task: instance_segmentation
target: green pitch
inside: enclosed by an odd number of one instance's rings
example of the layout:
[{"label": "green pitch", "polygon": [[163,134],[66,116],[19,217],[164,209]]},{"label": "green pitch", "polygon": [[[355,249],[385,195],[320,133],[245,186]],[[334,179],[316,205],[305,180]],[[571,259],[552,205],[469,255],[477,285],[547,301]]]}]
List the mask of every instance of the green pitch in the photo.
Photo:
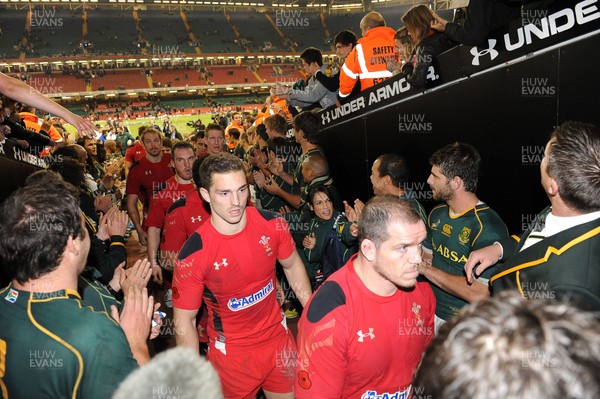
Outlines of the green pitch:
[{"label": "green pitch", "polygon": [[[189,134],[193,132],[193,128],[187,125],[188,122],[194,122],[200,118],[205,125],[212,123],[212,114],[204,114],[200,115],[170,116],[169,118],[185,139]],[[162,130],[163,122],[163,117],[151,118],[141,118],[124,121],[124,125],[127,126],[131,134],[135,137],[137,137],[139,127],[145,125],[157,124]],[[66,130],[70,132],[75,132],[75,128],[70,125],[66,125]],[[102,127],[107,123],[103,121],[98,122]]]}]

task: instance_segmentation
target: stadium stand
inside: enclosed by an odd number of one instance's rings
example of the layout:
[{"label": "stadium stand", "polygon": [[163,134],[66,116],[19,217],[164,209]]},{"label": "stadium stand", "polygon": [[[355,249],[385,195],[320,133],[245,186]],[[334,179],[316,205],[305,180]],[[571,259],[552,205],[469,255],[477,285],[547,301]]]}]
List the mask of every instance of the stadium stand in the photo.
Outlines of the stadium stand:
[{"label": "stadium stand", "polygon": [[31,78],[26,82],[39,91],[44,94],[59,94],[73,92],[82,92],[86,90],[86,87],[84,79],[78,79],[72,76],[69,76],[56,73],[57,74],[48,75],[41,73],[31,74]]},{"label": "stadium stand", "polygon": [[123,90],[137,88],[148,88],[148,83],[144,71],[140,69],[135,69],[131,70],[119,70],[112,72],[108,72],[103,76],[95,77],[92,81],[92,90],[94,91],[98,90],[102,87],[106,90],[118,90],[120,87]]},{"label": "stadium stand", "polygon": [[270,13],[279,28],[287,38],[291,40],[299,53],[306,47],[314,47],[324,51],[331,51],[327,41],[326,35],[318,13],[308,13],[295,10],[287,11],[288,10],[275,13]]},{"label": "stadium stand", "polygon": [[183,86],[197,86],[207,84],[201,77],[200,74],[191,69],[152,69],[153,74],[152,75],[153,82],[157,84],[160,82],[162,86],[166,86],[166,85],[174,87]]},{"label": "stadium stand", "polygon": [[[136,31],[131,11],[119,10],[107,10],[88,10],[88,40],[93,43],[93,47],[90,51],[96,54],[124,54],[139,53],[139,49],[136,45]],[[114,22],[119,20],[119,24]]]},{"label": "stadium stand", "polygon": [[188,21],[193,32],[201,43],[201,48],[203,53],[226,53],[238,51],[239,47],[235,43],[235,35],[222,12],[208,11],[189,11],[186,13]]},{"label": "stadium stand", "polygon": [[262,52],[287,51],[283,43],[275,30],[265,18],[263,14],[255,11],[242,11],[230,14],[231,20],[237,26],[241,36],[246,40],[246,46],[252,52]]},{"label": "stadium stand", "polygon": [[151,43],[151,49],[148,49],[148,53],[155,55],[171,54],[176,53],[186,53],[193,52],[193,48],[188,45],[188,39],[185,25],[178,12],[139,11],[140,27],[144,36]]},{"label": "stadium stand", "polygon": [[83,39],[82,28],[83,23],[80,11],[70,10],[60,8],[54,9],[40,9],[33,9],[31,13],[31,22],[29,35],[30,39],[34,46],[31,56],[37,56],[46,57],[64,55],[62,56],[75,55],[81,52],[80,43]]},{"label": "stadium stand", "polygon": [[15,58],[19,57],[18,45],[25,30],[26,22],[27,12],[22,10],[2,10],[2,23],[0,27],[2,30],[2,35],[0,35],[0,58],[4,59]]},{"label": "stadium stand", "polygon": [[252,72],[245,67],[235,67],[211,67],[210,72],[208,76],[210,82],[214,84],[234,84],[255,83],[258,81],[255,77]]},{"label": "stadium stand", "polygon": [[333,37],[339,32],[343,30],[349,30],[355,33],[359,38],[361,35],[360,29],[359,27],[360,21],[364,15],[363,13],[333,13],[326,15],[325,20],[327,24],[329,31]]}]

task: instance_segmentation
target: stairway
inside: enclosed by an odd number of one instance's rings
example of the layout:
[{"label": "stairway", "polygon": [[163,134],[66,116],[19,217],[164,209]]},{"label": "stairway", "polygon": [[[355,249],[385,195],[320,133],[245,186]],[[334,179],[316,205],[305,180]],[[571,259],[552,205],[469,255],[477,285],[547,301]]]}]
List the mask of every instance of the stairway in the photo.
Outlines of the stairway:
[{"label": "stairway", "polygon": [[193,43],[197,43],[198,45],[194,47],[196,54],[201,54],[201,49],[199,45],[199,42],[192,30],[189,23],[187,19],[187,15],[185,14],[184,10],[180,10],[180,15],[183,22],[185,26],[187,34],[188,34],[188,39]]},{"label": "stairway", "polygon": [[323,12],[321,10],[320,15],[320,17],[321,23],[323,27],[325,34],[325,36],[329,42],[331,40],[331,42],[329,45],[332,52],[335,52],[335,46],[332,40],[330,39],[332,39],[330,32],[328,30],[325,20],[325,16]]},{"label": "stairway", "polygon": [[266,12],[262,13],[278,34],[280,37],[284,45],[286,45],[290,50],[290,51],[295,53],[298,51],[297,50],[293,44],[293,41],[286,37],[282,30],[279,28],[271,16]]}]

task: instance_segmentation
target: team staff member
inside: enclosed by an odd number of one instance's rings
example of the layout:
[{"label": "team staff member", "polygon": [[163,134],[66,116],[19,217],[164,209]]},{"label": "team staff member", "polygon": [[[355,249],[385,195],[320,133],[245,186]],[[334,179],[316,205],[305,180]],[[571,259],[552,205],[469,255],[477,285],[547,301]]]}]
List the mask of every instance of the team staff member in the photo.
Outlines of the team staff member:
[{"label": "team staff member", "polygon": [[546,147],[545,154],[540,166],[541,182],[552,205],[539,214],[526,232],[518,239],[512,237],[472,253],[465,267],[468,279],[473,280],[472,273],[481,273],[500,259],[504,263],[490,280],[494,293],[504,290],[518,290],[525,298],[548,300],[568,299],[587,310],[600,311],[600,229],[600,129],[592,125],[579,122],[566,122],[556,129]]},{"label": "team staff member", "polygon": [[346,265],[331,276],[312,297],[298,325],[298,357],[295,393],[297,399],[362,398],[407,398],[410,394],[412,377],[426,347],[433,337],[435,298],[427,282],[417,282],[418,266],[421,261],[422,243],[426,238],[426,228],[420,217],[408,202],[389,196],[378,196],[368,201],[359,220],[359,252]]},{"label": "team staff member", "polygon": [[464,266],[471,252],[508,237],[507,228],[498,214],[478,199],[476,192],[480,170],[481,158],[479,152],[471,145],[457,142],[446,146],[436,151],[430,158],[431,173],[427,181],[431,188],[434,199],[445,202],[435,207],[430,213],[428,218],[433,254],[427,254],[428,261],[421,263],[420,273],[430,281],[436,298],[436,331],[443,323],[459,313],[466,304],[488,295],[488,283],[492,272],[488,271],[471,284],[467,284],[464,275]]},{"label": "team staff member", "polygon": [[360,80],[361,92],[393,76],[387,69],[387,60],[398,58],[394,40],[395,32],[392,28],[386,26],[384,18],[378,13],[373,11],[367,14],[360,22],[360,28],[363,36],[347,57],[340,73],[340,80],[339,97],[342,98],[349,96],[352,92],[357,81]]},{"label": "team staff member", "polygon": [[[171,162],[171,156],[162,152],[162,137],[159,131],[151,128],[148,128],[141,133],[140,140],[146,152],[145,157],[132,167],[128,175],[126,188],[127,200],[127,211],[131,220],[134,225],[139,237],[139,243],[146,246],[147,238],[145,219],[147,217],[150,201],[153,194],[160,186],[164,182],[175,174],[170,166]],[[139,199],[143,205],[143,219],[140,223],[140,217],[137,205]]]},{"label": "team staff member", "polygon": [[0,292],[0,389],[3,398],[110,398],[120,382],[139,364],[146,363],[150,358],[146,342],[150,329],[150,321],[153,311],[153,299],[148,297],[146,289],[129,289],[121,316],[113,307],[112,320],[106,312],[96,312],[83,303],[77,291],[78,276],[84,269],[90,245],[89,237],[79,208],[78,193],[75,187],[57,178],[43,183],[29,185],[14,192],[0,207],[0,261],[4,272],[13,279],[11,284]]},{"label": "team staff member", "polygon": [[221,378],[224,396],[228,398],[252,398],[262,386],[267,398],[293,398],[295,344],[291,334],[284,325],[285,321],[275,294],[275,261],[280,262],[300,302],[304,305],[311,293],[307,276],[285,222],[275,214],[246,207],[249,192],[243,162],[229,153],[209,156],[200,166],[201,195],[211,206],[210,222],[205,223],[187,240],[179,255],[180,261],[175,269],[173,285],[173,300],[177,343],[198,350],[195,319],[204,295],[209,312],[209,348],[208,357]]}]

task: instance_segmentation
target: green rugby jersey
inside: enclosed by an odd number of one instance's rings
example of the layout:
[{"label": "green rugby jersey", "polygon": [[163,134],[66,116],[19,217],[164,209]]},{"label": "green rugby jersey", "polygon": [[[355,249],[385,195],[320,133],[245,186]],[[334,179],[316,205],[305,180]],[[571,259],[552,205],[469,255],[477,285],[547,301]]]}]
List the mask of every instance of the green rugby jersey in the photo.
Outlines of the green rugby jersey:
[{"label": "green rugby jersey", "polygon": [[[508,237],[508,229],[498,214],[483,203],[480,203],[459,215],[451,215],[449,206],[445,203],[436,207],[429,213],[428,226],[430,231],[433,254],[432,266],[453,275],[464,276],[464,266],[471,251],[482,248]],[[467,303],[462,299],[445,292],[434,284],[431,284],[436,298],[436,315],[446,321],[458,313]],[[495,268],[488,268],[479,278],[489,280]]]},{"label": "green rugby jersey", "polygon": [[0,291],[0,384],[4,398],[110,398],[118,386],[137,365],[123,332],[116,322],[105,312],[97,312],[82,302],[77,292],[70,290],[42,293],[34,293],[15,289],[10,285]]}]

